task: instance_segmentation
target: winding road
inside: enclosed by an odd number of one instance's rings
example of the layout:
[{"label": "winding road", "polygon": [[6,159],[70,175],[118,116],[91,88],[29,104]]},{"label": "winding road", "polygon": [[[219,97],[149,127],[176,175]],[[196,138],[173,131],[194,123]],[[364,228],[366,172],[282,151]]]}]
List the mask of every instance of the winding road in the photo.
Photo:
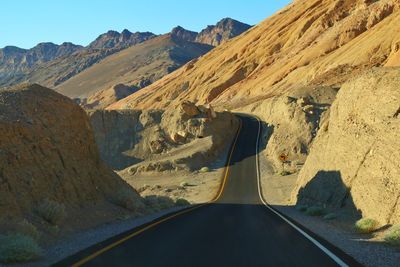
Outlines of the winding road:
[{"label": "winding road", "polygon": [[166,216],[146,225],[134,229],[91,247],[56,264],[56,266],[189,266],[305,266],[309,267],[318,266],[360,266],[352,258],[268,206],[262,198],[261,189],[259,185],[258,154],[258,141],[260,133],[260,122],[255,118],[243,115],[238,115],[242,121],[240,129],[232,146],[223,182],[219,194],[213,202],[195,206]]}]

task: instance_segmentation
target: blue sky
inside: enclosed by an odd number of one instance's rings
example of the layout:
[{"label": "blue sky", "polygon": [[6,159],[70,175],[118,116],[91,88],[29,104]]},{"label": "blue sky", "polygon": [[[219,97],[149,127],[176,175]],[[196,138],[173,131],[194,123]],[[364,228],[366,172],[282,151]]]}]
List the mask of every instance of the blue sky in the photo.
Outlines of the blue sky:
[{"label": "blue sky", "polygon": [[187,29],[198,31],[210,24],[214,24],[224,17],[230,17],[251,24],[256,24],[291,2],[290,0],[168,0],[100,0],[94,1],[86,0],[1,0],[0,5],[2,10],[0,18],[0,48],[10,44],[24,48],[30,48],[40,42],[53,42],[59,44],[65,41],[69,41],[77,44],[86,45],[100,34],[110,30],[121,31],[126,28],[131,31],[149,31],[159,34],[168,32],[174,27],[179,25]]}]

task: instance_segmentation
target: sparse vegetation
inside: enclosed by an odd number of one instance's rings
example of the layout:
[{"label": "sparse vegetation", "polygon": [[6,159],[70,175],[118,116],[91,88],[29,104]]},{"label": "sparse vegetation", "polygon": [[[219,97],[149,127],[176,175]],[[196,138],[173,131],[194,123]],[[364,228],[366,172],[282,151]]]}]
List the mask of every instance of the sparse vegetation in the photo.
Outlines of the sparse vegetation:
[{"label": "sparse vegetation", "polygon": [[186,206],[190,205],[190,202],[185,199],[181,198],[179,198],[175,201],[175,205],[178,206]]},{"label": "sparse vegetation", "polygon": [[180,184],[181,187],[186,187],[190,185],[188,182],[183,182],[181,183]]},{"label": "sparse vegetation", "polygon": [[338,217],[336,213],[329,213],[324,216],[323,217],[324,220],[333,220],[337,218]]},{"label": "sparse vegetation", "polygon": [[32,237],[34,240],[38,240],[40,236],[40,234],[36,227],[31,223],[25,219],[24,220],[19,223],[18,222],[17,228],[19,233]]},{"label": "sparse vegetation", "polygon": [[284,176],[286,176],[292,174],[288,171],[281,171],[279,174],[279,175]]},{"label": "sparse vegetation", "polygon": [[310,216],[320,216],[324,215],[325,211],[322,207],[318,206],[311,206],[306,209],[305,214],[309,215]]},{"label": "sparse vegetation", "polygon": [[115,204],[116,204],[124,208],[128,209],[132,211],[139,211],[143,210],[144,206],[145,205],[141,202],[139,197],[132,191],[128,189],[123,189],[117,192],[115,199]]},{"label": "sparse vegetation", "polygon": [[43,251],[36,241],[32,237],[19,233],[10,233],[6,235],[0,235],[0,261],[6,263],[11,263],[24,262],[38,259],[43,255]]},{"label": "sparse vegetation", "polygon": [[163,196],[157,196],[151,195],[153,196],[146,196],[144,199],[145,204],[154,211],[159,211],[170,208],[175,206],[175,203],[171,198]]},{"label": "sparse vegetation", "polygon": [[66,215],[65,206],[55,201],[49,200],[50,199],[46,199],[37,207],[37,211],[38,215],[48,222],[54,225],[58,224],[64,219]]},{"label": "sparse vegetation", "polygon": [[355,223],[355,228],[357,232],[362,233],[370,233],[374,231],[378,228],[379,223],[375,220],[370,218],[362,218]]},{"label": "sparse vegetation", "polygon": [[209,167],[202,167],[200,170],[201,173],[205,173],[210,171]]},{"label": "sparse vegetation", "polygon": [[304,212],[308,209],[308,206],[306,205],[296,205],[296,209],[299,211]]},{"label": "sparse vegetation", "polygon": [[396,246],[400,246],[400,225],[394,225],[396,226],[392,226],[385,235],[384,239],[388,244]]}]

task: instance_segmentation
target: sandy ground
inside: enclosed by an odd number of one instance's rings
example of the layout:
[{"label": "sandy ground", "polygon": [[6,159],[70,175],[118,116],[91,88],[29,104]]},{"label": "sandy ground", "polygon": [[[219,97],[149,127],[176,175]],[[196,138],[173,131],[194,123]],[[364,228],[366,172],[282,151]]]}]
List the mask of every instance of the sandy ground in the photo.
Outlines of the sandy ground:
[{"label": "sandy ground", "polygon": [[268,203],[307,228],[341,249],[361,263],[366,266],[370,266],[391,267],[400,266],[400,249],[389,246],[382,243],[382,232],[375,233],[374,235],[362,235],[355,233],[349,220],[346,214],[339,214],[338,219],[327,221],[320,217],[311,217],[295,209],[294,205],[289,201],[291,192],[295,185],[297,174],[282,176],[274,172],[271,166],[264,156],[260,155],[261,184],[264,197]]}]

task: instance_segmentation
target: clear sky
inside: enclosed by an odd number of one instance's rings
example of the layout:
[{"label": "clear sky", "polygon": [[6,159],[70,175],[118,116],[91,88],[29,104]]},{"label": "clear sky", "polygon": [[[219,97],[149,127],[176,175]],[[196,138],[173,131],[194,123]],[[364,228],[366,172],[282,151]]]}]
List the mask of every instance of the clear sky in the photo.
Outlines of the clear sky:
[{"label": "clear sky", "polygon": [[168,32],[174,27],[178,25],[190,30],[199,31],[208,25],[213,24],[225,17],[230,17],[249,24],[256,24],[291,2],[290,0],[113,0],[0,0],[0,6],[2,10],[0,18],[0,48],[10,44],[23,48],[30,48],[40,42],[52,42],[58,44],[67,41],[82,45],[87,45],[99,35],[109,30],[121,31],[126,28],[131,31],[149,31],[159,34]]}]

